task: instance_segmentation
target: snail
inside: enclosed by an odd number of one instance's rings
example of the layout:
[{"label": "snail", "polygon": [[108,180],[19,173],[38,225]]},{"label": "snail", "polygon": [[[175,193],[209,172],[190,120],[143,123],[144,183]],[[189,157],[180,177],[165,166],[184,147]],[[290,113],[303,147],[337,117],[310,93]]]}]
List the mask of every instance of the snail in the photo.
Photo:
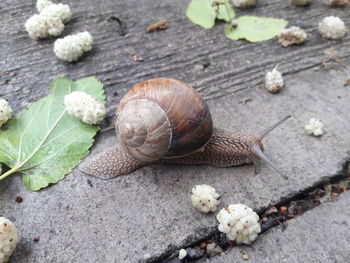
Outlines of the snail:
[{"label": "snail", "polygon": [[211,116],[208,106],[196,90],[189,85],[178,80],[165,78],[159,78],[144,81],[135,85],[121,100],[117,109],[116,132],[119,143],[115,146],[106,149],[83,163],[80,169],[85,173],[103,179],[107,179],[132,172],[146,165],[162,163],[195,164],[207,164],[222,167],[227,167],[252,163],[256,164],[259,158],[266,163],[278,174],[288,179],[264,154],[262,138],[291,116],[289,115],[255,136],[213,128]]}]

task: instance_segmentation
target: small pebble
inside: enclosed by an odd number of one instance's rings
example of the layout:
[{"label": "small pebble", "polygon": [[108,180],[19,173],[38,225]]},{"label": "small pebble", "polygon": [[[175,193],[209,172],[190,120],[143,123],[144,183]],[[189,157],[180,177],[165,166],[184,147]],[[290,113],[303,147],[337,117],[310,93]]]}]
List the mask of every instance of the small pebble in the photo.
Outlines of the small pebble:
[{"label": "small pebble", "polygon": [[279,212],[283,214],[287,213],[288,210],[286,206],[282,206],[279,208]]},{"label": "small pebble", "polygon": [[349,78],[347,79],[346,80],[346,81],[344,85],[345,86],[350,86],[350,78]]},{"label": "small pebble", "polygon": [[333,192],[333,193],[330,194],[331,198],[333,199],[337,197],[338,195],[338,194]]},{"label": "small pebble", "polygon": [[278,213],[278,211],[275,206],[272,206],[272,207],[268,209],[265,213],[265,214],[270,215],[268,214]]},{"label": "small pebble", "polygon": [[211,243],[207,245],[206,252],[207,253],[209,257],[211,257],[219,253],[223,252],[223,249],[215,243]]},{"label": "small pebble", "polygon": [[180,260],[184,259],[187,255],[187,253],[185,249],[180,249],[179,254],[179,258]]},{"label": "small pebble", "polygon": [[246,253],[245,253],[243,254],[242,255],[242,259],[245,260],[249,260],[250,256]]},{"label": "small pebble", "polygon": [[187,257],[192,260],[199,259],[203,257],[204,255],[204,254],[201,250],[197,249],[189,248],[185,251],[187,251]]},{"label": "small pebble", "polygon": [[143,62],[144,61],[143,58],[137,55],[136,52],[132,52],[131,55],[132,60],[135,62]]},{"label": "small pebble", "polygon": [[150,259],[151,257],[151,255],[149,254],[144,254],[143,257],[143,259]]}]

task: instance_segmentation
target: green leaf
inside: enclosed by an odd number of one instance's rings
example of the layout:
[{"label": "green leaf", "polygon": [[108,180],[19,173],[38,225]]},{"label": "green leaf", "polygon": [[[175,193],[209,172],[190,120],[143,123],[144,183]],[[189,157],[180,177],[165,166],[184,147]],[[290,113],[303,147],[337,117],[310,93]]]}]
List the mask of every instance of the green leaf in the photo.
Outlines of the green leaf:
[{"label": "green leaf", "polygon": [[223,20],[227,22],[228,22],[232,21],[235,16],[235,12],[231,5],[225,0],[225,2],[224,3],[219,5],[218,8],[217,20],[218,19]]},{"label": "green leaf", "polygon": [[104,104],[105,104],[106,96],[103,88],[103,84],[98,80],[94,77],[85,77],[87,78],[80,79],[76,81],[75,82],[76,86],[77,86],[76,90],[83,91],[89,94],[94,96],[98,101]]},{"label": "green leaf", "polygon": [[18,172],[22,174],[24,184],[28,190],[36,191],[47,186],[51,183],[55,183],[62,179],[78,164],[81,159],[87,155],[93,142],[93,138],[99,129],[99,126],[91,126],[84,123],[74,117],[67,114],[63,105],[64,96],[74,91],[84,91],[98,98],[101,102],[105,103],[105,97],[102,84],[95,77],[89,77],[74,82],[66,78],[59,78],[53,81],[50,85],[50,95],[47,96],[34,103],[27,109],[22,111],[14,118],[8,122],[6,130],[0,131],[0,162],[5,164],[12,169],[0,176],[0,180],[13,173]]},{"label": "green leaf", "polygon": [[271,18],[250,16],[242,16],[232,21],[238,26],[235,28],[233,28],[232,25],[228,25],[225,29],[225,36],[230,39],[235,40],[243,39],[247,40],[251,42],[259,42],[268,40],[273,38],[279,34],[286,26],[288,23],[286,20],[282,19]]},{"label": "green leaf", "polygon": [[214,26],[216,17],[217,15],[217,7],[216,7],[212,5],[214,1],[215,0],[192,0],[189,5],[186,12],[187,17],[195,24],[207,29],[211,28]]},{"label": "green leaf", "polygon": [[220,0],[222,1],[214,0],[192,0],[189,5],[186,12],[187,17],[194,23],[204,28],[208,29],[213,27],[216,19],[225,20],[223,21],[230,22],[234,18],[235,14],[234,10],[227,0]]}]

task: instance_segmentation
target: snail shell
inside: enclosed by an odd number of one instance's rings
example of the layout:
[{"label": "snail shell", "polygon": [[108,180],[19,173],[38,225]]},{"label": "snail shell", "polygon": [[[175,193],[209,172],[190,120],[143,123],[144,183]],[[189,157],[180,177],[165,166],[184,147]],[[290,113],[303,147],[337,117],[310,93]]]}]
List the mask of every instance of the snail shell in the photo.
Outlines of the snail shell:
[{"label": "snail shell", "polygon": [[117,111],[116,133],[120,142],[132,156],[142,161],[151,161],[163,158],[168,158],[184,156],[201,149],[210,140],[213,128],[211,116],[208,107],[197,91],[187,84],[174,79],[162,78],[144,81],[136,85],[124,96],[119,105]]}]

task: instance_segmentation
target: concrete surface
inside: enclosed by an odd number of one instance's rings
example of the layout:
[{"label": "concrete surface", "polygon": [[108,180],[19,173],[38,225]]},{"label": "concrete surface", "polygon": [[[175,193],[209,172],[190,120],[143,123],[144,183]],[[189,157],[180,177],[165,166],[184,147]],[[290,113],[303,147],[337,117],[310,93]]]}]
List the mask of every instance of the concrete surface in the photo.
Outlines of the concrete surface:
[{"label": "concrete surface", "polygon": [[[64,63],[55,58],[52,49],[54,40],[32,41],[23,29],[24,21],[35,12],[34,1],[6,0],[0,2],[0,58],[0,72],[11,72],[10,78],[0,77],[0,96],[8,99],[16,112],[48,93],[47,85],[56,76],[67,76],[73,79],[94,75],[104,83],[108,97],[108,118],[103,124],[103,129],[113,126],[115,105],[132,85],[142,80],[157,77],[171,77],[185,81],[195,86],[208,102],[215,125],[222,128],[254,133],[259,132],[290,112],[293,117],[264,140],[267,155],[291,178],[287,182],[275,175],[266,165],[262,165],[259,175],[254,175],[252,166],[221,168],[204,166],[157,165],[143,168],[130,175],[104,181],[89,177],[76,170],[59,183],[37,193],[27,192],[22,185],[20,176],[14,175],[0,182],[0,213],[14,221],[23,238],[11,262],[132,262],[149,261],[206,236],[216,224],[214,215],[203,216],[192,208],[189,197],[191,188],[197,184],[207,183],[215,187],[223,196],[223,203],[241,202],[256,209],[262,209],[272,202],[288,198],[319,182],[336,174],[344,160],[349,158],[350,125],[349,120],[350,100],[349,88],[343,85],[350,74],[350,34],[340,41],[326,41],[317,34],[317,23],[327,14],[339,15],[350,26],[349,9],[328,9],[317,2],[309,8],[291,8],[288,1],[259,1],[258,7],[249,11],[239,11],[240,14],[254,14],[286,18],[292,24],[299,20],[305,22],[307,32],[311,33],[309,41],[301,47],[282,48],[276,40],[255,44],[227,40],[223,34],[223,24],[207,31],[190,23],[184,15],[188,1],[156,1],[146,0],[114,1],[110,0],[92,1],[68,1],[74,14],[73,20],[66,25],[65,35],[87,29],[95,38],[94,50],[75,64]],[[285,77],[286,88],[279,94],[273,96],[261,88],[265,72],[272,69],[278,62]],[[320,138],[308,137],[301,127],[312,117],[317,117],[325,124],[325,135]],[[323,49],[333,46],[343,58],[333,69],[327,70],[320,67]],[[113,130],[99,133],[92,155],[116,141]],[[161,19],[169,19],[170,29],[147,35],[145,27]],[[107,20],[111,16],[118,16],[126,23],[129,34],[124,37],[118,36],[115,21]],[[131,52],[136,52],[144,61],[135,63],[131,58]],[[213,63],[206,70],[200,66],[208,59]],[[18,194],[25,199],[20,205],[14,201]],[[252,98],[253,102],[238,103],[245,98]],[[40,242],[32,242],[35,236],[40,236]]]},{"label": "concrete surface", "polygon": [[[343,193],[335,200],[321,205],[292,220],[288,221],[286,230],[282,227],[275,228],[260,236],[255,243],[250,246],[242,246],[234,248],[229,251],[209,260],[202,260],[201,262],[221,263],[234,262],[257,262],[261,263],[268,262],[285,262],[292,263],[315,262],[331,263],[332,262],[349,262],[350,256],[350,212],[349,208],[350,198],[350,192]],[[247,261],[242,259],[242,254],[248,254],[251,258]]]}]

